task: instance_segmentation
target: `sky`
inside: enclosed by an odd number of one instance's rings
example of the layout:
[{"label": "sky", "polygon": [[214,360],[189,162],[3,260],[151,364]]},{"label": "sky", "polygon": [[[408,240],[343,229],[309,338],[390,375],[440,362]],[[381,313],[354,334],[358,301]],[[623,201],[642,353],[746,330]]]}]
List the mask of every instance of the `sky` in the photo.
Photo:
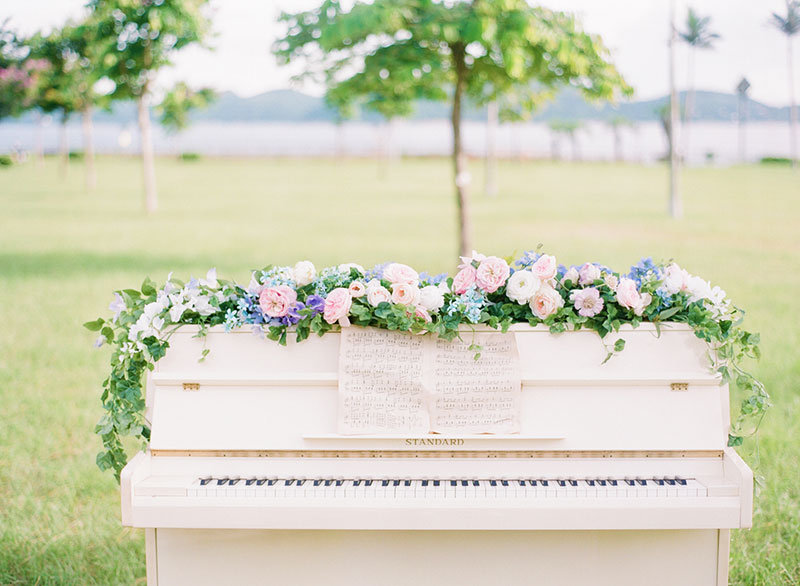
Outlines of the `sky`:
[{"label": "sky", "polygon": [[[318,4],[318,0],[211,0],[209,10],[215,35],[210,41],[212,50],[190,47],[176,56],[174,66],[160,73],[157,83],[164,88],[181,79],[195,86],[207,86],[222,91],[229,90],[243,96],[289,87],[318,96],[324,90],[319,87],[296,85],[289,80],[296,69],[278,66],[270,51],[271,42],[282,32],[276,18],[282,10],[302,10]],[[715,49],[696,53],[695,84],[698,89],[732,92],[743,75],[751,82],[751,98],[772,105],[781,106],[789,103],[786,37],[768,24],[771,12],[785,13],[785,0],[675,0],[678,25],[685,19],[688,4],[703,16],[712,16],[712,30],[722,35]],[[668,91],[668,22],[669,0],[543,0],[539,3],[553,9],[578,13],[587,32],[599,34],[611,51],[613,61],[635,90],[635,99],[648,99],[663,95]],[[69,18],[80,19],[86,0],[0,0],[0,22],[8,18],[11,27],[25,34],[58,26]],[[676,77],[679,90],[688,87],[688,49],[682,44],[677,51]],[[800,38],[795,43],[795,86],[800,93]]]}]

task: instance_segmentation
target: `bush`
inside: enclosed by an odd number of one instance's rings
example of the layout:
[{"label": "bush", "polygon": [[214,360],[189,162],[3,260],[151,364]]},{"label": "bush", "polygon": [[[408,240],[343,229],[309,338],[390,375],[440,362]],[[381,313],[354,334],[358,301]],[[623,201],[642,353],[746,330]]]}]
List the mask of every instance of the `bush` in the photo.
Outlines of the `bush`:
[{"label": "bush", "polygon": [[184,152],[179,155],[179,160],[186,162],[194,162],[200,160],[201,156],[199,153],[193,152]]},{"label": "bush", "polygon": [[74,160],[78,161],[83,160],[84,156],[84,152],[82,151],[69,151],[68,156],[69,160]]},{"label": "bush", "polygon": [[13,161],[10,155],[0,155],[0,167],[8,167],[13,165]]},{"label": "bush", "polygon": [[787,165],[791,165],[791,159],[784,157],[763,157],[759,160],[761,164],[770,164]]}]

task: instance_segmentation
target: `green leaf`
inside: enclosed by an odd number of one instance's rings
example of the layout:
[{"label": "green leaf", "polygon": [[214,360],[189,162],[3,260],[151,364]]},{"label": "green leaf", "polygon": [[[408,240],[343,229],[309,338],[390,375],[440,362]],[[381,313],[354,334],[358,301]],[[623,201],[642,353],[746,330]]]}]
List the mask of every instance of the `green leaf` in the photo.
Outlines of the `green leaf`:
[{"label": "green leaf", "polygon": [[100,331],[103,326],[106,322],[103,318],[98,318],[97,320],[86,322],[82,326],[91,331]]},{"label": "green leaf", "polygon": [[157,290],[156,291],[155,283],[148,277],[146,277],[141,286],[141,291],[144,296],[150,296],[156,294]]}]

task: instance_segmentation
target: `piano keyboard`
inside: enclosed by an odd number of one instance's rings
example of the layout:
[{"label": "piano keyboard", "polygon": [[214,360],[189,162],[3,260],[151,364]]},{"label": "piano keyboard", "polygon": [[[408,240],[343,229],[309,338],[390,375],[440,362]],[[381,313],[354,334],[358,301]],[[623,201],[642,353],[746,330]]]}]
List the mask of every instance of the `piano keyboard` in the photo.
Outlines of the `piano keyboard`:
[{"label": "piano keyboard", "polygon": [[474,478],[444,479],[433,478],[425,479],[392,478],[376,479],[310,478],[268,478],[264,477],[234,478],[210,476],[196,479],[186,490],[185,496],[284,499],[346,499],[350,498],[411,499],[493,499],[526,498],[607,498],[702,497],[709,496],[707,486],[693,478],[672,477],[656,478],[553,478],[515,479],[503,478],[481,479]]}]

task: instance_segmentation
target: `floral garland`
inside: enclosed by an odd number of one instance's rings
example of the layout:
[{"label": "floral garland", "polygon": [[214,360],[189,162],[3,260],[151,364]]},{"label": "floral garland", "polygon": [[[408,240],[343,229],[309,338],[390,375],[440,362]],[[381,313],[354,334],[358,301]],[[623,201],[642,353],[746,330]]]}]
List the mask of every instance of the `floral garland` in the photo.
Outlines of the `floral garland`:
[{"label": "floral garland", "polygon": [[[384,263],[369,270],[352,263],[317,270],[309,260],[291,267],[270,266],[254,272],[247,288],[218,278],[213,268],[205,278],[183,282],[170,275],[161,289],[147,278],[139,289],[115,291],[111,319],[100,318],[84,326],[100,333],[96,345],[112,344],[111,373],[103,385],[102,401],[106,412],[95,428],[105,447],[96,460],[101,469],[113,468],[118,476],[127,459],[121,438],[132,435],[146,447],[151,431],[144,415],[143,374],[165,355],[171,333],[182,325],[197,324],[203,337],[211,326],[222,325],[226,332],[249,325],[256,335],[285,344],[291,330],[298,341],[352,324],[419,333],[433,333],[445,339],[455,339],[462,324],[482,324],[505,331],[512,323],[543,324],[555,333],[588,327],[604,338],[627,323],[636,328],[643,320],[657,325],[666,321],[687,323],[709,345],[711,366],[726,382],[733,382],[746,394],[731,430],[729,445],[740,445],[745,434],[754,434],[770,403],[763,385],[740,366],[745,358],[759,358],[759,336],[740,328],[743,312],[731,304],[723,290],[671,263],[656,264],[649,258],[643,259],[624,275],[598,263],[567,267],[558,264],[554,256],[531,250],[515,261],[475,253],[461,259],[458,272],[451,278],[444,274],[432,276],[400,263]],[[608,347],[607,360],[625,347],[623,338]],[[746,431],[747,420],[755,422]]]}]

